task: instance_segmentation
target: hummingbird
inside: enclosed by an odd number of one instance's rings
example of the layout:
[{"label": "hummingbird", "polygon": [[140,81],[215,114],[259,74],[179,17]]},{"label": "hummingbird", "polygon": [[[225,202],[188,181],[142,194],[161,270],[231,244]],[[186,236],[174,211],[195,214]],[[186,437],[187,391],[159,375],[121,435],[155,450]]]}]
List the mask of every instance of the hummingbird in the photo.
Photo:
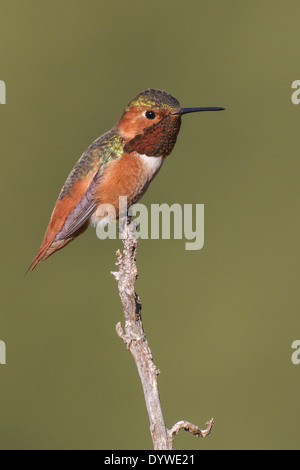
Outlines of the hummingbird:
[{"label": "hummingbird", "polygon": [[119,196],[127,197],[128,208],[137,202],[143,195],[163,164],[166,158],[173,150],[181,125],[181,116],[188,113],[208,111],[219,111],[225,109],[220,107],[204,107],[182,108],[178,100],[173,96],[165,91],[150,88],[140,93],[130,101],[120,119],[113,128],[95,140],[83,154],[70,173],[58,197],[40,248],[28,270],[32,271],[40,261],[44,260],[65,246],[85,231],[90,224],[95,225],[111,215],[98,210],[105,205],[113,207],[115,217],[119,216]]}]

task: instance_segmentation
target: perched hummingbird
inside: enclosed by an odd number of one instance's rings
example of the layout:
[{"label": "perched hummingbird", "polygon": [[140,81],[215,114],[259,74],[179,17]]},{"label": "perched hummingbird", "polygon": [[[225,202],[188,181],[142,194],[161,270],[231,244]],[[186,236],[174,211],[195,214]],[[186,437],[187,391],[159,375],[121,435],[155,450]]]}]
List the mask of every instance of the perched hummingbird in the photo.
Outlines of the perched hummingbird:
[{"label": "perched hummingbird", "polygon": [[182,108],[177,99],[165,91],[154,89],[149,89],[137,95],[127,106],[121,118],[113,128],[94,141],[83,154],[72,170],[65,183],[57,200],[39,251],[28,269],[32,271],[37,264],[65,246],[88,228],[90,223],[95,225],[108,214],[96,210],[103,204],[111,204],[115,209],[114,215],[119,213],[119,196],[127,196],[128,208],[142,197],[151,182],[160,169],[165,159],[171,152],[175,144],[181,125],[181,116],[187,113],[202,111],[216,111],[225,109],[217,107]]}]

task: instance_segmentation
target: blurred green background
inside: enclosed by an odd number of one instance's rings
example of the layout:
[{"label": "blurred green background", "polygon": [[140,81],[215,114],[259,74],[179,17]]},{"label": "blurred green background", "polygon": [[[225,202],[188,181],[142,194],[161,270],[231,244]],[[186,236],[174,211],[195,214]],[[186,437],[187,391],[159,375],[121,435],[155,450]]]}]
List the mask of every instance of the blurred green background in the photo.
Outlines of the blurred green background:
[{"label": "blurred green background", "polygon": [[93,228],[40,266],[30,276],[23,276],[39,247],[56,199],[70,169],[90,143],[115,124],[129,100],[146,87],[162,88],[175,95],[183,106],[225,106],[226,112],[185,116],[176,148],[142,200],[149,208],[151,203],[205,203],[205,247],[199,251],[185,251],[184,240],[145,240],[140,244],[137,259],[139,274],[136,288],[142,300],[144,327],[160,372],[159,385],[165,420],[169,427],[182,418],[203,426],[213,415],[216,425],[208,439],[200,440],[182,431],[175,439],[174,449],[278,449],[299,448],[299,420],[300,367],[291,364],[292,342],[300,337],[299,294],[299,107],[291,103],[291,83],[299,77],[300,1],[260,0],[153,1],[39,0],[0,0],[0,77],[7,85],[7,104],[0,106],[1,198],[3,203],[1,241],[1,305],[0,338],[7,346],[7,364],[0,366],[0,449],[152,449],[152,445],[142,390],[133,360],[115,333],[115,325],[123,316],[116,283],[109,272],[114,269],[115,253],[121,241],[99,241]]}]

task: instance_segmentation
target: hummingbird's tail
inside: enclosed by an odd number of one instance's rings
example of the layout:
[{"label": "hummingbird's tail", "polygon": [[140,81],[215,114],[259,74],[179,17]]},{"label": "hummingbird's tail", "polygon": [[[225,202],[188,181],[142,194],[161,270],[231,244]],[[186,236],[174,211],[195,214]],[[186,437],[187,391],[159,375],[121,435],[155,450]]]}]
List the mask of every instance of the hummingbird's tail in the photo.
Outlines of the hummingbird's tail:
[{"label": "hummingbird's tail", "polygon": [[57,239],[57,237],[53,240],[43,242],[39,251],[30,265],[26,272],[27,273],[32,272],[39,262],[45,260],[57,251],[63,248],[87,229],[89,225],[89,220],[87,220],[82,226],[69,236],[67,238]]},{"label": "hummingbird's tail", "polygon": [[32,272],[39,262],[45,260],[57,251],[63,248],[75,238],[74,236],[73,236],[66,239],[59,241],[50,243],[46,246],[42,246],[31,264],[28,269],[26,273]]},{"label": "hummingbird's tail", "polygon": [[32,262],[28,268],[26,272],[27,275],[30,272],[32,272],[39,262],[45,259],[46,259],[46,253],[50,245],[42,246]]}]

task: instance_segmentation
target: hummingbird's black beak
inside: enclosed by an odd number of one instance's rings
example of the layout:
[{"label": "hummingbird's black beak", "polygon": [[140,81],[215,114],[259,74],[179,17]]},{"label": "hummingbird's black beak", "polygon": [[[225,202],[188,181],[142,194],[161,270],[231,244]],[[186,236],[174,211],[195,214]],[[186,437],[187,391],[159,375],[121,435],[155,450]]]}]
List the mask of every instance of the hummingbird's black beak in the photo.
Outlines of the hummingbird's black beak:
[{"label": "hummingbird's black beak", "polygon": [[176,115],[181,115],[189,113],[205,111],[218,111],[225,110],[225,108],[219,107],[192,107],[190,108],[181,108],[179,111],[171,113],[169,114]]}]

